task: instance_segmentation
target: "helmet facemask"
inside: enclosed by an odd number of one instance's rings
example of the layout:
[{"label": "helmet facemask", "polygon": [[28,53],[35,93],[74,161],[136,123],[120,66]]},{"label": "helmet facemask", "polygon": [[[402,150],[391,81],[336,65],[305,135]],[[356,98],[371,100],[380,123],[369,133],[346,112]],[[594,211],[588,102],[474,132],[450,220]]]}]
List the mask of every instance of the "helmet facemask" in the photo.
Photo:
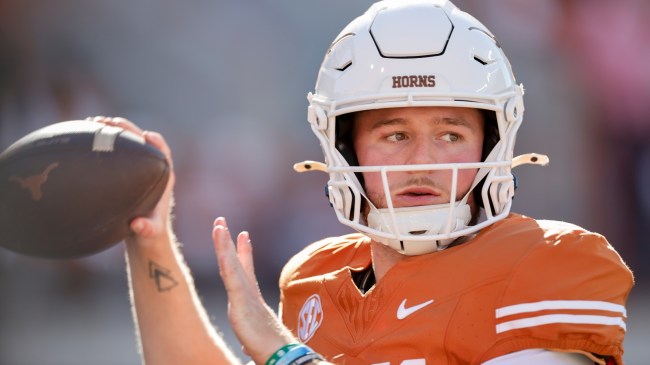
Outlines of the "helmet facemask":
[{"label": "helmet facemask", "polygon": [[[486,179],[488,168],[482,166],[479,161],[467,163],[383,166],[359,166],[352,138],[355,112],[336,117],[335,144],[339,157],[347,161],[348,169],[342,169],[346,182],[342,184],[330,184],[328,190],[343,199],[351,202],[347,206],[350,210],[343,213],[353,222],[366,227],[354,227],[367,234],[377,241],[387,244],[402,253],[415,255],[445,248],[460,235],[454,234],[476,224],[479,217],[479,206],[476,201],[481,187]],[[441,184],[449,186],[449,202],[440,204],[403,207],[395,208],[391,196],[391,182],[391,175],[406,171],[412,173],[411,181],[418,180],[424,182],[431,180],[430,184]],[[482,161],[486,161],[498,139],[498,130],[493,111],[481,112],[483,127]],[[369,196],[364,183],[364,174],[381,176],[383,190],[379,196]],[[458,190],[458,177],[466,170],[474,170],[476,174],[471,186],[463,191]],[[443,184],[445,178],[439,176],[435,178],[431,174],[439,174],[450,170],[448,181]],[[375,206],[377,202],[382,202],[382,208]],[[350,194],[346,196],[346,188],[350,190]]]}]

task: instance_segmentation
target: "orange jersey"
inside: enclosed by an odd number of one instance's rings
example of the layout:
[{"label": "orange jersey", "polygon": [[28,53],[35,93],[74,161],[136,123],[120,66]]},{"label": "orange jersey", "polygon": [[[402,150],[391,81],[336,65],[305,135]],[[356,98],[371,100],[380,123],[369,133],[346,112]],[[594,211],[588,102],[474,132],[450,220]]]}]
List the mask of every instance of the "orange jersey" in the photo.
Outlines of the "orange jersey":
[{"label": "orange jersey", "polygon": [[330,361],[339,364],[421,365],[428,364],[478,364],[515,351],[536,348],[592,353],[612,358],[621,365],[626,316],[625,303],[633,282],[632,274],[616,252],[603,237],[566,223],[536,220],[512,213],[509,217],[484,229],[471,241],[445,250],[425,255],[409,257],[392,267],[380,281],[364,295],[356,288],[349,270],[359,270],[371,264],[369,239],[361,234],[326,239],[311,245],[290,260],[283,270],[280,281],[281,297],[280,310],[283,322],[303,341]]}]

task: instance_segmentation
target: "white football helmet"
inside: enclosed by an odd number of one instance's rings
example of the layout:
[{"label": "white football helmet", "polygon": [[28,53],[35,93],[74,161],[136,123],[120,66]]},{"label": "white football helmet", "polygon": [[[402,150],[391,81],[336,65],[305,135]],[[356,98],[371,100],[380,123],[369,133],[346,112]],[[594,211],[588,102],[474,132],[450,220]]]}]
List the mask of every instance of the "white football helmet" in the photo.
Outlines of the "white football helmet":
[{"label": "white football helmet", "polygon": [[[295,165],[298,171],[321,170],[329,172],[328,191],[330,200],[339,221],[406,255],[417,255],[443,249],[458,237],[469,235],[507,216],[510,210],[514,189],[514,179],[511,173],[515,136],[523,117],[523,87],[517,84],[508,61],[496,39],[482,23],[445,0],[386,0],[373,4],[367,12],[350,23],[337,37],[328,50],[319,71],[315,92],[309,94],[308,120],[322,147],[326,164],[308,161]],[[365,110],[409,106],[442,106],[475,108],[492,111],[499,131],[494,146],[481,162],[419,165],[373,166],[356,166],[339,141],[341,132],[337,130],[337,120],[344,114]],[[387,174],[394,171],[429,171],[443,169],[452,170],[452,199],[446,204],[400,208],[393,208]],[[388,208],[379,209],[367,198],[357,173],[376,172],[381,174]],[[456,180],[460,169],[479,169],[472,188],[463,198],[456,201]],[[479,199],[485,208],[484,220],[468,227],[472,214],[466,200],[475,187],[480,187]],[[546,156],[530,154],[522,157],[513,164],[547,162]]]}]

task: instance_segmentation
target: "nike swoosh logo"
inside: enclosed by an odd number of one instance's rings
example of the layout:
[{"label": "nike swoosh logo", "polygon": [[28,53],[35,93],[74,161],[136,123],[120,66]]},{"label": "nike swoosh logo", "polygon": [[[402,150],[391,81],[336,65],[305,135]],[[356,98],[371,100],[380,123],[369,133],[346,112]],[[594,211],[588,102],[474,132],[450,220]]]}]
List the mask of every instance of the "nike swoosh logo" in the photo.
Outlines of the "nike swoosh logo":
[{"label": "nike swoosh logo", "polygon": [[401,303],[397,311],[397,317],[400,321],[401,320],[405,318],[419,310],[433,303],[434,301],[433,299],[407,308],[406,305],[406,299],[404,299]]}]

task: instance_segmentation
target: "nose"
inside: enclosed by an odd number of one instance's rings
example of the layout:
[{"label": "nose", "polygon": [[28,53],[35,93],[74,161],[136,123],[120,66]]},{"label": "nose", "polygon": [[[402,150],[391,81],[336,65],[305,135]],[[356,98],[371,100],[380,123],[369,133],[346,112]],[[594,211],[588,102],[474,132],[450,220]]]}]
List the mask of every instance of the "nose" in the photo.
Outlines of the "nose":
[{"label": "nose", "polygon": [[438,163],[439,155],[434,140],[425,136],[419,136],[413,139],[409,151],[407,164],[433,164]]}]

